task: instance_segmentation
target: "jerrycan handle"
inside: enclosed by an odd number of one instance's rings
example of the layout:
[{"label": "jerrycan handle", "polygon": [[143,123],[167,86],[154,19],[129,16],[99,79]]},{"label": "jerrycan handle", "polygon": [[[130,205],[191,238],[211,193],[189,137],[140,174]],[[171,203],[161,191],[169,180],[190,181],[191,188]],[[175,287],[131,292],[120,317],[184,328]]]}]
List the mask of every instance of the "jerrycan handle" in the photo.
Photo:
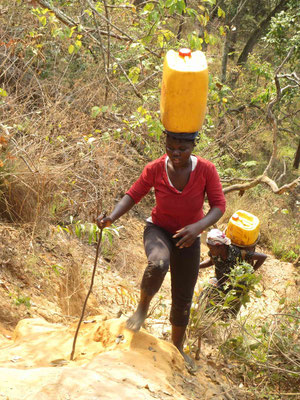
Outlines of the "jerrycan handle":
[{"label": "jerrycan handle", "polygon": [[179,56],[183,58],[188,56],[189,57],[193,56],[192,55],[192,53],[190,49],[186,48],[181,48],[179,51]]}]

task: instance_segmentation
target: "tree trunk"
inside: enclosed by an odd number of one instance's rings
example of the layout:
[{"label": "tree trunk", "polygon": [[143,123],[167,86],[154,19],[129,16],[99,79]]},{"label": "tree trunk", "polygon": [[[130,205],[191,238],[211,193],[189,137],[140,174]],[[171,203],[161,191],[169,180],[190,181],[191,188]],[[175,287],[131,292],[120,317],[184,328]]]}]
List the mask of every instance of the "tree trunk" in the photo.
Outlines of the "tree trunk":
[{"label": "tree trunk", "polygon": [[238,59],[237,64],[237,65],[241,65],[245,64],[249,55],[260,38],[264,33],[270,22],[272,17],[276,15],[279,12],[288,8],[288,0],[280,0],[279,4],[277,5],[259,25],[253,32],[247,42]]},{"label": "tree trunk", "polygon": [[[176,37],[177,37],[177,40],[180,40],[181,38],[182,29],[185,22],[185,16],[184,18],[185,12],[184,10],[182,13],[181,13],[179,26]],[[187,6],[187,0],[184,0],[185,4],[186,8]]]},{"label": "tree trunk", "polygon": [[297,169],[299,168],[300,160],[300,141],[299,139],[298,147],[295,157],[293,165],[293,168]]},{"label": "tree trunk", "polygon": [[230,45],[231,40],[230,35],[231,37],[231,32],[229,31],[226,35],[226,37],[224,43],[222,59],[221,76],[221,82],[224,83],[225,83],[226,79],[227,67],[228,60],[228,56]]},{"label": "tree trunk", "polygon": [[226,15],[227,22],[226,20],[226,25],[228,25],[228,30],[225,38],[222,57],[221,78],[221,82],[224,83],[226,82],[227,67],[229,54],[230,50],[232,50],[237,37],[237,30],[236,25],[239,25],[241,18],[243,12],[248,1],[249,0],[241,0],[236,5],[236,10],[234,16]]}]

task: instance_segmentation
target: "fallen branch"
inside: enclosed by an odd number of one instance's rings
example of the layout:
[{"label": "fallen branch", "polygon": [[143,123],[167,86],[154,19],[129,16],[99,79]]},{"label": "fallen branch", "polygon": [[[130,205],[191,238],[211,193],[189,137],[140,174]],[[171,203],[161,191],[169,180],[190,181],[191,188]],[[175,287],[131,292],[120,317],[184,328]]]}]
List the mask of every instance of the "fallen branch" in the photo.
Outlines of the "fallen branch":
[{"label": "fallen branch", "polygon": [[300,177],[297,178],[291,182],[280,187],[277,186],[276,182],[265,175],[261,175],[250,182],[248,183],[241,184],[237,184],[227,187],[223,189],[224,194],[227,194],[234,191],[240,191],[242,196],[245,191],[258,185],[259,184],[263,183],[269,186],[272,190],[274,194],[276,194],[280,195],[285,192],[290,191],[294,189],[299,185],[300,185]]},{"label": "fallen branch", "polygon": [[283,193],[291,190],[297,187],[300,183],[300,177],[297,178],[293,181],[278,188],[277,184],[267,176],[263,176],[261,180],[264,184],[265,183],[270,186],[273,192],[273,193],[281,195]]}]

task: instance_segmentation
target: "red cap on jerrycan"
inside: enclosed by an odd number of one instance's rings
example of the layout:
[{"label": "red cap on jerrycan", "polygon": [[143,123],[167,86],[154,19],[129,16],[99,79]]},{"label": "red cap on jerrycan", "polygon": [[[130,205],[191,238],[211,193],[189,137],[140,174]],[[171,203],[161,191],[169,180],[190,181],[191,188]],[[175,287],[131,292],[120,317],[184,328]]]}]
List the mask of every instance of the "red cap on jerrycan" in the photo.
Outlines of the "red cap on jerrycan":
[{"label": "red cap on jerrycan", "polygon": [[182,57],[187,57],[185,56],[191,57],[192,53],[191,55],[191,50],[187,48],[183,48],[179,50],[179,55]]}]

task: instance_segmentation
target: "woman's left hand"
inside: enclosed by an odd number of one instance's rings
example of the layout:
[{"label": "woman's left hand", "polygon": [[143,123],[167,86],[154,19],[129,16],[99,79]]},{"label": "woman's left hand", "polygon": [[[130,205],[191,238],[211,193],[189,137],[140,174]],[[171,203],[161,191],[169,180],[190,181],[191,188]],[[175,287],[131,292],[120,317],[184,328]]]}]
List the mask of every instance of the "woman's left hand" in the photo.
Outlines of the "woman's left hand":
[{"label": "woman's left hand", "polygon": [[180,248],[189,247],[192,245],[200,233],[199,228],[196,224],[191,224],[177,231],[175,235],[173,235],[173,239],[174,238],[182,237],[181,238],[177,243],[176,246]]}]

